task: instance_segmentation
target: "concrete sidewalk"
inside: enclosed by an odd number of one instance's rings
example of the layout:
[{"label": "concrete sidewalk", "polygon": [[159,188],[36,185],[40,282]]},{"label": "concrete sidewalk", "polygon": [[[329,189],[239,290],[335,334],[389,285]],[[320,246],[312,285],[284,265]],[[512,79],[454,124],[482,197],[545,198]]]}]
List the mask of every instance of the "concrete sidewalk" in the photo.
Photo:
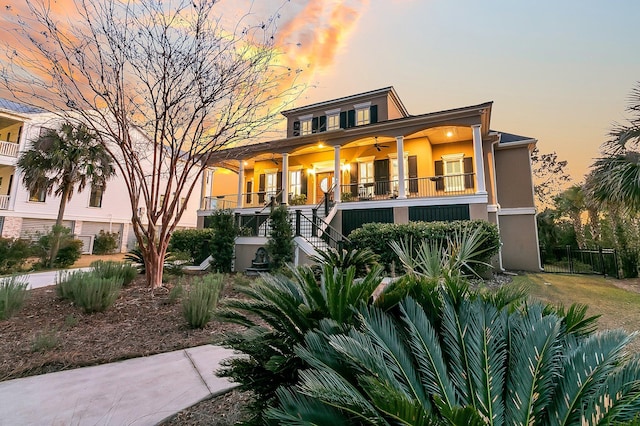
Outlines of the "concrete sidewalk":
[{"label": "concrete sidewalk", "polygon": [[27,289],[32,289],[54,285],[59,274],[60,273],[70,273],[76,271],[86,271],[92,269],[89,267],[82,268],[78,268],[59,270],[53,270],[41,272],[34,272],[26,274],[19,275],[29,283]]},{"label": "concrete sidewalk", "polygon": [[232,351],[212,345],[198,347],[113,363],[0,382],[0,426],[27,425],[153,425],[185,408],[211,396],[226,392],[236,386],[226,379],[216,377],[214,371],[218,369],[222,360],[234,355]]}]

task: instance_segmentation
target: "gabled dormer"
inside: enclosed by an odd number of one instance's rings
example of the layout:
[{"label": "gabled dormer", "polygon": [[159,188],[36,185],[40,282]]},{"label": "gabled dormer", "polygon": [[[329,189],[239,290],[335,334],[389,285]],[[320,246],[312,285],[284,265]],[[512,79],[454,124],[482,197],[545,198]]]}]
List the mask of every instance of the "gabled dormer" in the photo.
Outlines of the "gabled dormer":
[{"label": "gabled dormer", "polygon": [[392,86],[385,88],[293,109],[281,112],[287,119],[287,137],[295,137],[362,126],[409,116],[407,111]]}]

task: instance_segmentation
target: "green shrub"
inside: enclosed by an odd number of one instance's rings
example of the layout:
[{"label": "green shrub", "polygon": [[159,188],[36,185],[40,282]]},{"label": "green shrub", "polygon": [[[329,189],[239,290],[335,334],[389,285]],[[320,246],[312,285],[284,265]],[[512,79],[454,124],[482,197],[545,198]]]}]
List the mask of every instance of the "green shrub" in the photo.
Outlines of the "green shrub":
[{"label": "green shrub", "polygon": [[334,268],[345,270],[352,266],[356,267],[356,277],[363,277],[377,262],[378,256],[369,249],[356,249],[350,250],[329,248],[327,251],[319,251],[317,256],[312,257],[312,260],[320,264],[327,264]]},{"label": "green shrub", "polygon": [[45,329],[35,335],[33,339],[31,348],[32,352],[45,352],[56,348],[60,346],[61,340],[58,333],[55,329]]},{"label": "green shrub", "polygon": [[28,287],[28,283],[24,277],[14,276],[0,279],[0,320],[4,320],[9,318],[17,312],[22,306],[28,294],[27,287]]},{"label": "green shrub", "polygon": [[201,277],[194,277],[188,290],[184,295],[182,302],[182,309],[183,315],[191,328],[203,328],[211,319],[218,302],[219,297],[224,285],[224,276],[221,274],[209,274]]},{"label": "green shrub", "polygon": [[378,266],[362,279],[355,279],[355,266],[343,271],[324,264],[319,285],[310,267],[300,267],[292,270],[293,279],[280,274],[275,275],[267,274],[256,280],[235,287],[236,291],[244,297],[236,299],[229,298],[222,301],[216,317],[248,327],[246,331],[227,334],[222,344],[246,355],[226,361],[222,370],[218,374],[240,384],[240,389],[253,392],[254,398],[249,408],[256,417],[255,424],[262,424],[261,417],[264,409],[272,405],[278,387],[295,383],[299,371],[306,366],[294,352],[295,345],[302,342],[306,333],[318,327],[321,322],[329,320],[339,328],[355,322],[355,311],[353,307],[370,302],[373,293],[382,281],[382,268]]},{"label": "green shrub", "polygon": [[18,239],[0,238],[0,274],[9,274],[22,271],[22,269],[27,259],[31,254],[31,245],[29,241]]},{"label": "green shrub", "polygon": [[271,230],[267,244],[267,250],[269,254],[270,262],[270,266],[275,269],[281,268],[292,261],[294,252],[293,232],[290,218],[288,210],[286,206],[279,206],[271,212],[269,217]]},{"label": "green shrub", "polygon": [[211,264],[213,271],[226,273],[231,271],[234,253],[235,239],[239,232],[235,222],[233,214],[231,210],[217,210],[209,218],[210,225],[214,232],[211,240],[210,249],[210,253],[213,257]]},{"label": "green shrub", "polygon": [[[41,236],[33,247],[33,253],[41,259],[36,266],[41,268],[50,265],[55,268],[66,268],[73,265],[81,256],[83,243],[79,240],[74,239],[70,229],[63,227],[55,227],[55,225],[53,230],[47,234]],[[55,260],[51,263],[51,252],[55,238],[59,238],[59,250]],[[54,232],[58,229],[58,235]]]},{"label": "green shrub", "polygon": [[171,237],[168,249],[171,252],[181,252],[188,253],[193,260],[193,264],[199,264],[212,254],[210,247],[211,241],[214,237],[215,233],[214,229],[186,229],[182,230],[175,230]]},{"label": "green shrub", "polygon": [[118,249],[119,233],[116,232],[114,233],[107,232],[100,230],[98,235],[95,236],[93,247],[93,254],[98,255],[110,254],[115,252]]},{"label": "green shrub", "polygon": [[289,202],[289,204],[292,206],[302,205],[305,205],[307,201],[307,197],[306,194],[300,194],[290,197]]},{"label": "green shrub", "polygon": [[[498,230],[495,225],[483,220],[474,220],[470,221],[434,222],[413,222],[406,224],[395,224],[373,223],[366,224],[350,233],[348,237],[351,243],[349,248],[361,249],[368,248],[380,257],[379,261],[390,271],[392,266],[400,267],[399,259],[389,244],[392,240],[397,242],[412,240],[416,249],[422,240],[429,240],[432,244],[446,248],[447,239],[453,237],[456,232],[473,232],[476,228],[480,229],[480,237],[483,241],[479,248],[479,255],[472,260],[484,263],[489,263],[490,259],[498,252],[500,243]],[[481,273],[483,267],[473,269]]]},{"label": "green shrub", "polygon": [[71,273],[64,273],[59,275],[56,285],[56,289],[59,297],[73,301],[73,303],[81,308],[87,313],[102,312],[113,304],[118,297],[122,284],[122,278],[113,277],[109,278],[103,278],[92,272],[75,271]]},{"label": "green shrub", "polygon": [[131,265],[126,263],[111,261],[105,261],[99,260],[91,263],[92,270],[96,276],[103,278],[112,278],[114,277],[122,280],[123,286],[126,286],[132,282],[138,274],[137,269]]}]

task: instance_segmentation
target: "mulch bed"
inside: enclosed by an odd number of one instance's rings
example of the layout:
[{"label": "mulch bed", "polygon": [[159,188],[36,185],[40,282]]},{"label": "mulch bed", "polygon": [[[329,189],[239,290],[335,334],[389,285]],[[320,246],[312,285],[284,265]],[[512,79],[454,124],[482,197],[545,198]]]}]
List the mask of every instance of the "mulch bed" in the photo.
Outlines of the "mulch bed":
[{"label": "mulch bed", "polygon": [[[24,307],[13,317],[0,323],[0,381],[86,366],[102,364],[124,359],[149,355],[218,342],[223,331],[242,329],[238,326],[211,321],[203,330],[191,330],[182,316],[180,303],[169,303],[168,297],[171,284],[154,291],[149,290],[145,285],[144,277],[139,277],[132,283],[123,289],[115,304],[102,313],[86,314],[69,301],[58,299],[54,286],[31,290]],[[228,283],[222,296],[230,295],[232,286]]]}]

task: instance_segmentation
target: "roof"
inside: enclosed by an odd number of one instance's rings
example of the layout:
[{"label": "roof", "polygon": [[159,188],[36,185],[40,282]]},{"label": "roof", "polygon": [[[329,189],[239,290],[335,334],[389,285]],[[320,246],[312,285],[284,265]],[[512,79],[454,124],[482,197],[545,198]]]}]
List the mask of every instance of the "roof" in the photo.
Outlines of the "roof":
[{"label": "roof", "polygon": [[529,142],[535,140],[535,138],[524,136],[498,131],[496,132],[501,134],[500,143],[503,144],[508,144],[512,143],[514,144],[516,143],[528,141]]},{"label": "roof", "polygon": [[6,99],[0,98],[0,109],[2,109],[18,113],[41,113],[46,111],[39,108],[34,107],[22,104],[12,101]]},{"label": "roof", "polygon": [[281,113],[286,116],[291,114],[309,109],[313,109],[324,106],[356,99],[369,97],[375,95],[386,93],[391,93],[393,99],[402,113],[406,116],[409,115],[406,108],[395,91],[393,86],[382,88],[362,93],[346,96],[341,98],[333,99],[299,107],[284,111]]}]

